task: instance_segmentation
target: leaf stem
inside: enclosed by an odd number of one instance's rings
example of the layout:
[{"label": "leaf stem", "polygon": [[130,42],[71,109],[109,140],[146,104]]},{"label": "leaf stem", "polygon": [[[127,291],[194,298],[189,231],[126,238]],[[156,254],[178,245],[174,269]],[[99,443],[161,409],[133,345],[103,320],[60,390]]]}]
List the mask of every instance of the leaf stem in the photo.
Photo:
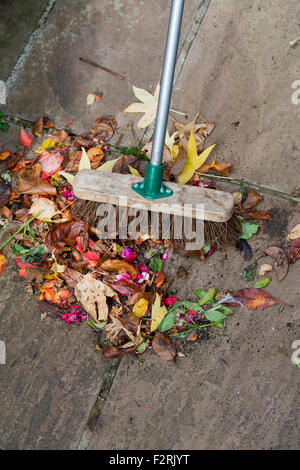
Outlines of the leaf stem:
[{"label": "leaf stem", "polygon": [[29,220],[23,224],[21,226],[9,239],[0,246],[0,251],[11,241],[25,228],[27,228],[33,220],[37,218],[40,213],[39,211],[37,214],[36,214]]}]

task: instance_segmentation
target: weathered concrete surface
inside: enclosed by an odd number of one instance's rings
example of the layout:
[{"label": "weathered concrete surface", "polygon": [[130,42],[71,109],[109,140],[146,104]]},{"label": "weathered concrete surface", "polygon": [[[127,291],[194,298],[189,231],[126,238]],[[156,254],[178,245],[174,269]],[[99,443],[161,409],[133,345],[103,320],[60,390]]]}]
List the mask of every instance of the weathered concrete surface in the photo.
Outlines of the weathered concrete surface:
[{"label": "weathered concrete surface", "polygon": [[[172,366],[149,354],[135,358],[124,358],[90,445],[94,449],[192,449],[299,448],[299,392],[297,388],[299,372],[291,362],[292,342],[299,339],[299,295],[297,286],[300,264],[296,264],[282,284],[273,279],[267,291],[296,307],[279,312],[278,306],[263,312],[237,311],[224,332],[210,332],[209,339],[181,347],[187,356]],[[299,78],[298,48],[290,49],[289,41],[300,34],[297,20],[298,2],[291,0],[288,5],[276,0],[266,5],[255,0],[250,10],[248,2],[213,0],[174,92],[173,107],[188,112],[191,118],[197,111],[218,125],[210,140],[218,143],[218,158],[235,163],[234,175],[289,191],[297,191],[298,121],[300,106],[291,105],[292,82]],[[122,128],[117,138],[120,144],[137,142],[139,136],[129,123],[135,118],[121,119],[122,107],[134,101],[131,84],[149,89],[159,80],[169,1],[138,2],[133,0],[71,1],[57,2],[40,39],[34,46],[9,98],[6,110],[31,120],[41,115],[50,115],[60,127],[73,118],[73,129],[81,131],[87,128],[96,116],[118,113],[119,124],[126,123],[126,141],[122,140]],[[10,267],[2,278],[0,336],[8,344],[8,365],[0,366],[1,382],[1,401],[0,448],[77,448],[98,392],[107,363],[94,350],[93,336],[86,327],[72,328],[52,319],[40,320],[40,312],[13,275]],[[180,264],[190,272],[187,281],[173,282],[183,298],[190,298],[194,288],[236,289],[252,285],[241,278],[246,264],[235,249],[213,256],[207,263],[172,256],[168,261],[168,275],[173,276]],[[273,222],[265,224],[264,232],[250,241],[256,256],[265,247],[285,236],[296,223],[300,223],[298,206],[267,197],[265,209],[273,208]],[[129,80],[122,82],[77,60],[82,55],[127,76]],[[184,39],[199,1],[189,0],[185,13]],[[88,109],[84,103],[88,93],[97,90],[104,93],[103,100]],[[17,127],[8,134],[10,146],[18,136]]]},{"label": "weathered concrete surface", "polygon": [[41,319],[41,312],[36,303],[36,299],[29,297],[21,280],[17,278],[14,259],[10,259],[10,263],[6,271],[0,278],[0,339],[6,343],[6,365],[0,365],[0,449],[65,449],[76,448],[84,430],[92,407],[100,390],[107,363],[95,349],[96,340],[87,324],[78,327],[66,326],[63,321],[50,318]]},{"label": "weathered concrete surface", "polygon": [[[267,291],[283,301],[294,304],[294,308],[285,308],[281,313],[278,306],[259,312],[238,309],[233,317],[229,318],[225,332],[210,330],[209,339],[178,346],[187,357],[177,359],[175,365],[164,362],[152,352],[136,358],[128,357],[123,359],[90,445],[90,449],[137,449],[141,450],[154,449],[296,449],[300,446],[299,425],[299,372],[291,360],[293,341],[299,339],[299,313],[300,297],[295,280],[300,278],[300,265],[295,264],[286,279],[279,284],[271,273],[273,280]],[[230,249],[225,252],[214,254],[210,260],[204,263],[195,258],[185,259],[175,256],[168,260],[168,272],[170,280],[176,273],[180,264],[190,273],[186,281],[175,280],[172,286],[177,288],[182,297],[192,299],[193,289],[214,287],[220,290],[229,289],[234,291],[254,285],[241,279],[243,270],[250,263],[244,262],[236,250]],[[286,217],[289,205],[272,200],[269,206],[277,209],[276,237],[283,234],[299,220],[298,212]],[[274,227],[266,226],[265,231],[250,242],[256,256],[275,239],[268,234]]]},{"label": "weathered concrete surface", "polygon": [[0,80],[6,81],[10,74],[22,50],[24,45],[27,41],[49,0],[26,0],[25,2],[21,2],[18,0],[1,0],[0,7]]},{"label": "weathered concrete surface", "polygon": [[[73,120],[72,129],[81,132],[89,129],[94,119],[102,115],[120,114],[118,121],[129,126],[130,142],[134,139],[130,131],[130,122],[136,118],[132,115],[125,119],[122,112],[123,108],[136,100],[132,90],[132,85],[154,90],[160,79],[169,14],[170,1],[166,0],[154,0],[142,2],[134,0],[121,1],[113,0],[80,0],[76,2],[72,0],[62,2],[57,2],[43,31],[32,50],[23,70],[16,81],[8,99],[6,109],[30,120],[34,120],[41,115],[48,115],[54,118],[56,125],[64,127],[69,120]],[[181,44],[189,30],[192,18],[198,7],[198,0],[189,0],[186,7]],[[124,82],[104,72],[79,61],[79,57],[87,58],[121,74],[127,78]],[[86,106],[86,97],[92,91],[104,94],[101,101],[92,106]],[[29,84],[24,88],[23,83]]]},{"label": "weathered concrete surface", "polygon": [[194,116],[197,112],[216,123],[216,128],[209,142],[218,144],[218,158],[234,164],[235,168],[233,175],[283,191],[300,192],[298,169],[300,150],[299,124],[300,120],[300,105],[292,104],[293,82],[300,79],[299,46],[291,49],[289,42],[299,36],[300,3],[296,0],[292,0],[285,4],[280,0],[270,2],[252,1],[254,2],[213,0],[204,19],[197,37],[194,42],[182,73],[176,85],[173,97],[173,106]]}]

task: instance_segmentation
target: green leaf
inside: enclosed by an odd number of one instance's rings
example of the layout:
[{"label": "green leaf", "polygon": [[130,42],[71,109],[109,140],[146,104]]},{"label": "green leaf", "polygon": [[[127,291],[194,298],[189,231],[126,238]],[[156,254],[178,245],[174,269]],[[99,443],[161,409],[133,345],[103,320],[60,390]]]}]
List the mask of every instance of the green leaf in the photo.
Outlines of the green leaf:
[{"label": "green leaf", "polygon": [[175,324],[175,319],[176,317],[174,313],[172,312],[170,313],[169,313],[165,316],[160,324],[157,329],[163,333],[173,328]]},{"label": "green leaf", "polygon": [[157,272],[158,273],[162,271],[162,267],[163,265],[162,260],[160,256],[161,255],[155,255],[155,256],[151,258],[149,265],[150,268],[153,272],[153,278]]},{"label": "green leaf", "polygon": [[16,243],[14,243],[11,248],[13,253],[16,255],[25,254],[29,252],[30,250],[25,248],[22,246]]},{"label": "green leaf", "polygon": [[145,351],[147,347],[147,343],[145,342],[142,343],[138,346],[137,351]]},{"label": "green leaf", "polygon": [[42,244],[40,245],[38,245],[27,253],[22,256],[20,260],[22,263],[26,263],[35,264],[40,262],[44,253],[45,253],[44,245]]},{"label": "green leaf", "polygon": [[257,265],[255,264],[256,265],[251,265],[245,268],[244,271],[243,275],[243,279],[249,282],[253,281],[255,277],[257,269]]},{"label": "green leaf", "polygon": [[212,322],[221,322],[225,319],[227,315],[219,310],[209,310],[204,313],[206,319]]},{"label": "green leaf", "polygon": [[241,222],[242,232],[239,238],[243,239],[248,240],[255,234],[256,234],[259,228],[259,225],[253,222],[244,220],[245,219],[241,219]]},{"label": "green leaf", "polygon": [[106,326],[107,322],[106,321],[100,322],[93,321],[91,320],[87,320],[87,324],[94,329],[102,329]]},{"label": "green leaf", "polygon": [[206,291],[202,289],[198,289],[200,290],[195,290],[194,293],[199,299],[201,299],[205,293]]},{"label": "green leaf", "polygon": [[220,329],[224,329],[225,324],[223,322],[219,322],[214,325],[215,326]]},{"label": "green leaf", "polygon": [[261,289],[259,288],[263,288],[269,285],[272,279],[270,277],[266,277],[261,279],[254,285],[254,288]]},{"label": "green leaf", "polygon": [[181,301],[176,303],[169,309],[169,313],[170,313],[182,307],[183,307],[188,310],[194,310],[198,312],[202,312],[204,310],[198,305],[200,304],[192,302],[186,301]]},{"label": "green leaf", "polygon": [[201,298],[198,302],[199,306],[201,306],[206,304],[212,300],[213,300],[214,297],[216,292],[216,289],[209,289]]},{"label": "green leaf", "polygon": [[219,311],[227,315],[231,315],[234,314],[234,311],[228,307],[224,305],[219,305],[217,309]]},{"label": "green leaf", "polygon": [[300,370],[300,357],[296,357],[295,360],[295,364]]},{"label": "green leaf", "polygon": [[211,249],[211,245],[209,244],[204,244],[202,248],[206,256],[208,254]]}]

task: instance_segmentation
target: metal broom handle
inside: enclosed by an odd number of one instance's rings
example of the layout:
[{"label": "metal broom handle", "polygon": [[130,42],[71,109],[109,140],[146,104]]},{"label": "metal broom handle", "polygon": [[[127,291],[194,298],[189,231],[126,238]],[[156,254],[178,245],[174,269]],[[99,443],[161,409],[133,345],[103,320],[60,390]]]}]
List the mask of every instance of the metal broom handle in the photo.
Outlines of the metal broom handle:
[{"label": "metal broom handle", "polygon": [[181,27],[185,0],[172,0],[172,4],[169,25],[165,55],[161,83],[160,93],[156,121],[153,143],[150,163],[155,166],[161,166],[162,164],[163,150],[165,141],[168,119],[172,91],[178,48]]}]

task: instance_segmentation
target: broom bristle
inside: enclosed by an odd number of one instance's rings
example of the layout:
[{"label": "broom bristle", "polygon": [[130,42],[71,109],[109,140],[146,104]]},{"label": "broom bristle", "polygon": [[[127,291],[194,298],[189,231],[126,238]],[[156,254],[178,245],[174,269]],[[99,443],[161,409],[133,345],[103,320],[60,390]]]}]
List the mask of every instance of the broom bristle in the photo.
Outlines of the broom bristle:
[{"label": "broom bristle", "polygon": [[[218,248],[226,246],[234,246],[239,238],[241,231],[241,225],[239,219],[234,215],[226,222],[220,222],[204,221],[204,235],[205,243],[208,244],[213,245]],[[96,227],[101,218],[98,214],[98,210],[101,203],[92,201],[88,201],[75,198],[72,209],[71,214],[73,217],[77,217],[85,221],[91,226]],[[124,226],[132,221],[135,217],[131,217],[126,220],[118,221],[117,232]],[[174,216],[171,216],[171,226],[170,231],[172,239],[174,223]],[[196,226],[196,220],[193,219],[192,224],[192,228],[195,232]],[[148,212],[149,226],[147,223],[147,229],[151,224],[151,214]],[[139,227],[142,234],[143,232],[143,227]],[[112,206],[114,207],[118,210],[117,206]],[[161,225],[161,218],[160,220],[160,227]],[[161,226],[160,228],[160,234],[161,232]],[[183,241],[185,240],[183,235]]]}]

